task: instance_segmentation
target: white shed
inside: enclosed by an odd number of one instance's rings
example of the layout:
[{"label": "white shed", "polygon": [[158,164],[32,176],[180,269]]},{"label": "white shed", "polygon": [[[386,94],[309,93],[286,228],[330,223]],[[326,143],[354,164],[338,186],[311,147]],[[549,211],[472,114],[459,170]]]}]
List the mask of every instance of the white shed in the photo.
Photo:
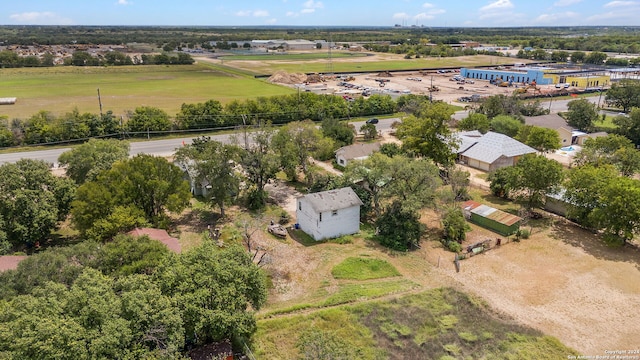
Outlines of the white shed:
[{"label": "white shed", "polygon": [[359,232],[360,214],[360,207],[363,203],[353,190],[349,187],[310,194],[298,198],[297,203],[296,216],[299,227],[317,241],[352,234]]}]

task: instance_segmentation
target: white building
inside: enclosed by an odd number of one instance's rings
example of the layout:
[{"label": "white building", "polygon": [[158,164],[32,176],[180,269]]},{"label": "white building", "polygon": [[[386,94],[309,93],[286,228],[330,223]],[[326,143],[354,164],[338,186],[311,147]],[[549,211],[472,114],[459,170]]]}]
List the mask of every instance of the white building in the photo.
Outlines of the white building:
[{"label": "white building", "polygon": [[317,241],[352,234],[359,232],[360,216],[360,207],[363,203],[353,190],[349,187],[316,193],[308,194],[297,199],[297,206],[296,213],[297,223],[299,227]]},{"label": "white building", "polygon": [[348,162],[354,160],[363,160],[367,158],[374,152],[380,150],[380,143],[376,142],[374,143],[369,143],[355,144],[339,148],[335,153],[336,157],[336,163],[343,167],[347,166]]}]

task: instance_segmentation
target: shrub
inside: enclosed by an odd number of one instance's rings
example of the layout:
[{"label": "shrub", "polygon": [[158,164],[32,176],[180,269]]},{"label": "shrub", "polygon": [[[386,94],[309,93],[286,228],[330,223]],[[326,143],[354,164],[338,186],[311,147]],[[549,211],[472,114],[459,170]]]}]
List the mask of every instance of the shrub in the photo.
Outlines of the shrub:
[{"label": "shrub", "polygon": [[455,241],[448,241],[445,246],[446,246],[447,249],[452,252],[458,253],[462,251],[462,245]]}]

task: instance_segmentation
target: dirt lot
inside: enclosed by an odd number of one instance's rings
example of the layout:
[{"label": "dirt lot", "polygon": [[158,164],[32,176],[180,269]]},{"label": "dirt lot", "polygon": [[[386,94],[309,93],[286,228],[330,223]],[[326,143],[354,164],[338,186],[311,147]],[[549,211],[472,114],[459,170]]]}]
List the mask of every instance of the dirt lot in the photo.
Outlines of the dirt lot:
[{"label": "dirt lot", "polygon": [[[391,253],[368,241],[356,239],[353,244],[341,245],[327,243],[306,247],[294,241],[276,241],[277,250],[273,254],[272,270],[277,270],[267,310],[303,302],[333,280],[330,273],[332,267],[349,256],[373,256],[390,261],[405,278],[420,285],[422,289],[444,286],[453,286],[482,298],[493,308],[522,323],[556,337],[565,344],[586,355],[604,355],[605,350],[637,349],[640,329],[640,252],[634,248],[611,249],[607,247],[594,235],[575,226],[556,216],[548,215],[540,225],[536,225],[530,238],[519,242],[508,242],[487,252],[462,261],[460,274],[456,272],[452,263],[453,254],[443,250],[438,241],[427,241],[419,251],[400,255]],[[473,225],[466,244],[485,239],[495,239],[498,235]],[[287,196],[279,186],[280,199],[289,212],[295,210],[294,194]],[[439,227],[436,213],[427,213],[422,217],[430,229]]]}]

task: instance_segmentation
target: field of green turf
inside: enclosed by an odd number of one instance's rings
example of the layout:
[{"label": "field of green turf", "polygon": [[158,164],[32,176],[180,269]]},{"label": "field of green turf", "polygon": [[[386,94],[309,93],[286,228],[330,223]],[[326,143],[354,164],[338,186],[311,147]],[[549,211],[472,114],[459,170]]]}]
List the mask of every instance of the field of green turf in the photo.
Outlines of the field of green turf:
[{"label": "field of green turf", "polygon": [[[314,52],[312,53],[269,53],[253,55],[230,55],[221,57],[224,61],[231,60],[240,60],[269,61],[288,61],[311,60],[319,60],[328,59],[328,52]],[[331,55],[332,59],[343,58],[355,58],[368,56],[364,53],[354,53],[336,52]]]},{"label": "field of green turf", "polygon": [[373,60],[367,57],[356,58],[345,61],[340,59],[336,59],[330,63],[326,56],[324,60],[292,62],[288,59],[284,61],[269,59],[264,60],[259,63],[241,60],[228,60],[225,57],[224,65],[245,70],[257,74],[272,74],[280,70],[290,72],[315,73],[332,72],[376,72],[384,70],[402,70],[447,67],[472,67],[482,65],[490,65],[509,64],[514,62],[512,58],[479,55],[477,56],[469,56],[449,58],[430,58],[408,59],[384,60]]},{"label": "field of green turf", "polygon": [[104,111],[111,110],[117,115],[121,115],[140,106],[150,106],[163,109],[173,116],[177,113],[183,103],[203,102],[212,99],[225,103],[235,100],[292,93],[293,89],[268,83],[263,79],[256,79],[236,71],[228,71],[211,64],[203,63],[194,65],[170,66],[159,65],[149,66],[101,67],[69,67],[0,69],[0,97],[17,97],[16,105],[0,106],[0,115],[6,115],[12,118],[27,118],[41,110],[50,111],[58,116],[77,108],[81,112],[99,113],[98,90],[99,88]]}]

